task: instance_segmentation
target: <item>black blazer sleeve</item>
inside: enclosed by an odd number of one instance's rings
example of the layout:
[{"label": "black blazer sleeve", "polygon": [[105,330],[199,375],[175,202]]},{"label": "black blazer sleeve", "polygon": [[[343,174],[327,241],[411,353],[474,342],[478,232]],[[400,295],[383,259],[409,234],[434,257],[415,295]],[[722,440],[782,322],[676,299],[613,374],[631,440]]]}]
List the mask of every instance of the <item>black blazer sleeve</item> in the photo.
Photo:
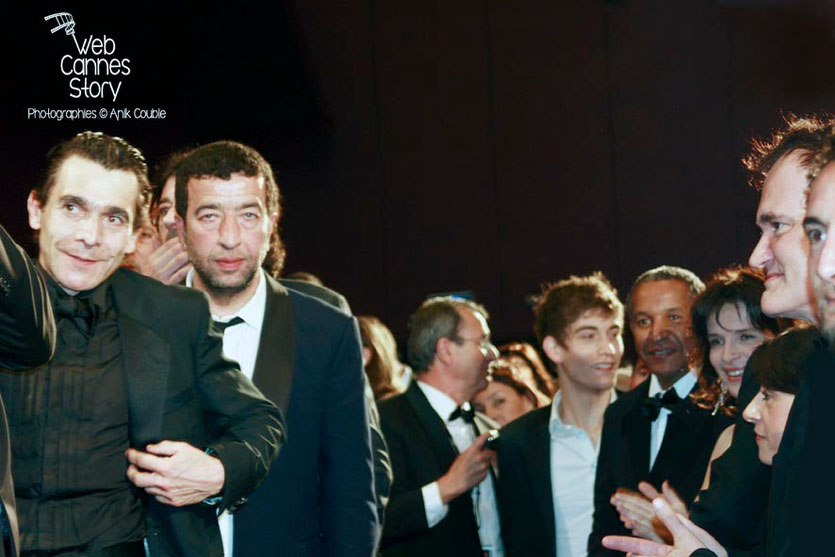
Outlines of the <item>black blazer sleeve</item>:
[{"label": "black blazer sleeve", "polygon": [[372,555],[379,539],[380,527],[376,509],[368,411],[365,400],[364,377],[358,328],[354,318],[343,320],[343,327],[328,367],[332,373],[326,383],[325,415],[323,422],[324,444],[329,447],[323,452],[329,456],[321,471],[321,479],[323,487],[322,513],[326,518],[324,523],[325,543],[323,550],[325,555]]},{"label": "black blazer sleeve", "polygon": [[196,328],[195,352],[197,365],[197,387],[201,397],[203,409],[213,439],[208,448],[212,449],[223,464],[225,473],[222,509],[233,507],[243,501],[263,480],[276,458],[285,438],[285,425],[280,410],[265,398],[255,386],[241,373],[237,364],[222,356],[222,336],[210,327],[208,304],[203,299],[204,310],[199,312],[200,323]]},{"label": "black blazer sleeve", "polygon": [[51,358],[55,345],[55,326],[45,284],[29,258],[21,248],[15,244],[4,228],[0,227],[0,367],[15,370],[29,369],[46,362]]}]

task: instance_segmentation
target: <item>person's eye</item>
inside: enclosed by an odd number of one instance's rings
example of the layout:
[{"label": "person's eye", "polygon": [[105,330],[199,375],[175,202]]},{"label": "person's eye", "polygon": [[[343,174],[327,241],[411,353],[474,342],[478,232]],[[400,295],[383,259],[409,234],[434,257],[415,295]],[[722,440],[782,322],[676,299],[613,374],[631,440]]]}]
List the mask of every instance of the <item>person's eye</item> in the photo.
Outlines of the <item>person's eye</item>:
[{"label": "person's eye", "polygon": [[676,322],[680,321],[683,317],[682,315],[678,314],[671,314],[669,317],[670,320],[674,322]]},{"label": "person's eye", "polygon": [[809,241],[810,245],[815,245],[824,242],[826,239],[826,232],[821,228],[817,226],[809,226],[806,230],[806,235]]},{"label": "person's eye", "polygon": [[740,336],[740,340],[745,341],[752,341],[759,340],[760,336],[752,333],[742,333]]},{"label": "person's eye", "polygon": [[773,221],[769,223],[769,225],[771,229],[775,234],[785,229],[787,225],[784,223],[777,221]]},{"label": "person's eye", "polygon": [[160,207],[158,210],[158,216],[161,217],[165,217],[171,208],[167,206],[164,207]]},{"label": "person's eye", "polygon": [[645,327],[649,325],[650,324],[650,320],[646,317],[642,317],[635,320],[635,324],[640,327]]},{"label": "person's eye", "polygon": [[709,338],[708,340],[709,347],[720,346],[723,344],[723,340],[719,338],[713,337],[715,338]]},{"label": "person's eye", "polygon": [[109,224],[116,225],[122,225],[126,223],[126,221],[124,217],[119,215],[111,215],[107,217],[107,221]]}]

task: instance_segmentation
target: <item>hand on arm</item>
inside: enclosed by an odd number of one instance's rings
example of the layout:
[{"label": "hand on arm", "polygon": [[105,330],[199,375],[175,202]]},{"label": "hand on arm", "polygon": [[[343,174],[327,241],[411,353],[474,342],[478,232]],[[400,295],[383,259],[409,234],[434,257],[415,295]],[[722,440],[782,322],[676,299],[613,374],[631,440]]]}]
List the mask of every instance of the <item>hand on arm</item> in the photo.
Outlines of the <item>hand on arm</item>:
[{"label": "hand on arm", "polygon": [[487,475],[491,462],[495,459],[496,455],[495,451],[483,449],[490,432],[481,435],[463,452],[455,459],[446,474],[439,478],[438,483],[442,501],[445,505],[483,481]]},{"label": "hand on arm", "polygon": [[127,470],[127,476],[129,480],[162,503],[177,507],[199,503],[221,492],[225,481],[225,470],[220,460],[184,442],[164,441],[146,446],[147,452],[131,448],[126,453],[130,464]]},{"label": "hand on arm", "polygon": [[688,518],[676,513],[663,497],[658,497],[652,503],[656,515],[673,536],[673,545],[668,545],[644,539],[624,536],[606,536],[603,540],[603,545],[610,549],[627,552],[636,557],[655,557],[659,556],[678,557],[688,557],[698,549],[706,548],[713,552],[719,557],[727,557],[727,551],[708,533],[691,522]]}]

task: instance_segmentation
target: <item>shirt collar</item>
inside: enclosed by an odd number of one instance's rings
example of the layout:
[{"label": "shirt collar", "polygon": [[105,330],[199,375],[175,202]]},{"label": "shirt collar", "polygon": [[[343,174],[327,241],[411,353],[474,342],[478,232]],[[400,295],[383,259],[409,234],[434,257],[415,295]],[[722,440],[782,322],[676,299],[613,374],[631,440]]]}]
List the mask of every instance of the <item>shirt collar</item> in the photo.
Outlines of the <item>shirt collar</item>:
[{"label": "shirt collar", "polygon": [[445,423],[449,423],[448,418],[453,411],[458,407],[457,403],[445,393],[434,387],[418,379],[416,382],[418,386],[423,392],[432,408]]},{"label": "shirt collar", "polygon": [[[548,426],[551,437],[560,437],[571,436],[573,431],[575,431],[579,428],[563,423],[559,415],[559,408],[562,398],[562,392],[560,389],[555,395],[552,403],[550,417]],[[617,399],[617,393],[613,387],[610,397],[610,404]]]},{"label": "shirt collar", "polygon": [[[222,318],[212,314],[212,319],[217,321],[226,322],[236,317],[240,317],[244,322],[257,330],[261,330],[263,322],[266,302],[266,277],[263,268],[259,268],[258,273],[258,283],[256,290],[246,304],[235,313],[222,317]],[[186,286],[193,287],[194,269],[189,270],[186,279]]]},{"label": "shirt collar", "polygon": [[[677,381],[672,387],[676,392],[680,399],[686,399],[698,380],[698,375],[697,370],[692,369]],[[662,389],[656,375],[651,374],[648,396],[652,397],[657,394],[667,392],[663,389]]]}]

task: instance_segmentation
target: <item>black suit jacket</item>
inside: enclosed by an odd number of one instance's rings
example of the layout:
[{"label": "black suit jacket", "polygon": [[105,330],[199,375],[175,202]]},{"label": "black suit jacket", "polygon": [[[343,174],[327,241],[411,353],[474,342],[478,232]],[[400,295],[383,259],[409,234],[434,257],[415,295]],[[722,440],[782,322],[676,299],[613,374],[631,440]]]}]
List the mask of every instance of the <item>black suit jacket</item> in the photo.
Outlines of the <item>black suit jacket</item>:
[{"label": "black suit jacket", "polygon": [[552,495],[549,422],[552,406],[548,405],[525,414],[502,429],[498,444],[499,477],[498,492],[502,536],[506,557],[556,556],[555,531],[555,520]]},{"label": "black suit jacket", "polygon": [[712,463],[709,489],[700,492],[698,499],[690,508],[690,520],[709,532],[726,548],[731,556],[750,554],[762,545],[764,516],[768,497],[771,468],[761,463],[758,456],[758,449],[753,432],[753,425],[742,419],[742,412],[760,389],[750,369],[746,367],[737,403],[738,411],[732,442],[727,451]]},{"label": "black suit jacket", "polygon": [[830,349],[822,346],[804,367],[804,381],[795,398],[778,452],[773,461],[772,479],[767,516],[765,554],[771,557],[792,557],[800,555],[827,555],[832,553],[830,503],[835,495],[835,486],[831,480],[833,419],[832,410],[832,394],[835,390],[835,357]]},{"label": "black suit jacket", "polygon": [[[185,441],[198,448],[211,448],[223,464],[226,474],[221,509],[240,504],[263,480],[283,441],[283,422],[279,411],[241,374],[237,365],[222,356],[222,337],[211,328],[208,301],[202,293],[182,287],[170,287],[126,269],[118,269],[110,280],[115,303],[125,372],[128,402],[130,446],[142,449],[148,444],[164,440]],[[152,556],[190,557],[221,556],[223,551],[214,507],[198,504],[179,508],[165,505],[148,496],[146,500],[147,538]],[[15,390],[14,376],[4,375],[0,380],[4,394]],[[14,411],[11,407],[12,436],[14,440]],[[6,397],[11,403],[19,397]]]},{"label": "black suit jacket", "polygon": [[234,556],[239,557],[271,555],[282,556],[367,556],[373,554],[379,535],[374,492],[368,418],[364,398],[363,372],[358,330],[353,318],[316,299],[284,287],[267,276],[267,299],[259,349],[253,380],[266,396],[286,410],[288,434],[287,443],[263,485],[234,516]]},{"label": "black suit jacket", "polygon": [[448,514],[431,529],[427,524],[421,488],[445,475],[458,454],[444,423],[431,406],[414,380],[405,393],[380,401],[379,408],[383,432],[389,447],[394,477],[384,525],[381,552],[386,557],[404,556],[427,557],[481,557],[481,547],[470,494],[465,493],[450,502]]},{"label": "black suit jacket", "polygon": [[702,484],[716,439],[733,421],[722,415],[711,416],[709,411],[698,408],[688,399],[680,400],[669,415],[663,440],[653,468],[649,470],[651,420],[642,413],[641,401],[648,396],[650,381],[646,381],[610,405],[605,414],[595,482],[595,508],[592,532],[589,539],[589,555],[617,555],[622,554],[602,547],[601,540],[606,535],[630,535],[620,520],[617,511],[610,503],[610,498],[619,487],[637,491],[639,481],[647,481],[660,490],[662,482],[667,479],[685,501],[692,501]]},{"label": "black suit jacket", "polygon": [[[43,280],[24,251],[14,243],[4,228],[0,225],[0,367],[9,370],[23,370],[45,363],[51,357],[55,344],[55,327],[46,287]],[[0,499],[10,530],[12,546],[10,550],[12,554],[17,554],[19,547],[17,520],[11,471],[11,458],[8,428],[4,406],[0,398]],[[0,535],[0,556],[6,556],[6,551]]]},{"label": "black suit jacket", "polygon": [[[383,436],[377,407],[373,391],[366,375],[363,375],[365,401],[369,418],[369,422],[374,469],[375,496],[377,507],[378,522],[382,524],[384,517],[384,511],[388,501],[393,477],[387,445]],[[351,309],[345,297],[332,289],[312,283],[296,280],[278,279],[279,284],[291,290],[297,291],[323,301],[347,314],[352,315]]]}]

